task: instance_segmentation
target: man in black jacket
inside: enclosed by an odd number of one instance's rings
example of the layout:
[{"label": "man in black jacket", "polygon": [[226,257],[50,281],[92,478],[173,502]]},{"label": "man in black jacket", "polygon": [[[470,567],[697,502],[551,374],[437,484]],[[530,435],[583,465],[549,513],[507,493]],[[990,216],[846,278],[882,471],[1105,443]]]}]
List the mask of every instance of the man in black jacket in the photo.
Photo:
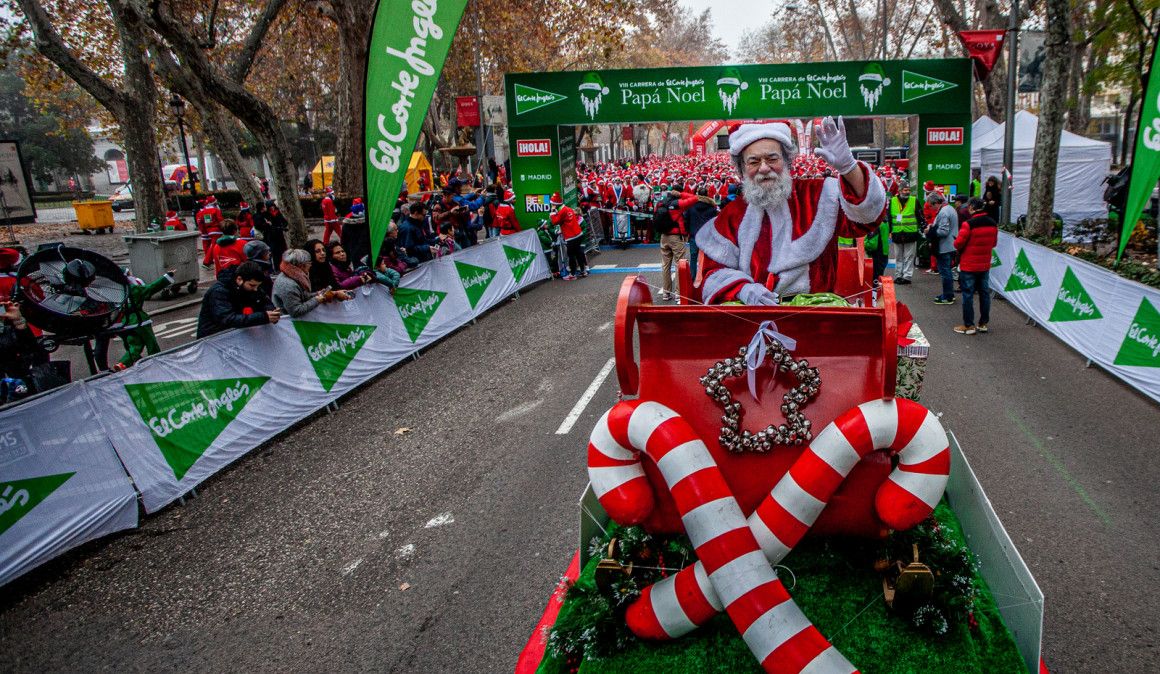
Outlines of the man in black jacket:
[{"label": "man in black jacket", "polygon": [[226,269],[205,294],[199,315],[197,339],[233,328],[242,328],[275,323],[279,320],[281,315],[261,288],[266,277],[260,265],[252,260],[236,266],[232,278]]}]

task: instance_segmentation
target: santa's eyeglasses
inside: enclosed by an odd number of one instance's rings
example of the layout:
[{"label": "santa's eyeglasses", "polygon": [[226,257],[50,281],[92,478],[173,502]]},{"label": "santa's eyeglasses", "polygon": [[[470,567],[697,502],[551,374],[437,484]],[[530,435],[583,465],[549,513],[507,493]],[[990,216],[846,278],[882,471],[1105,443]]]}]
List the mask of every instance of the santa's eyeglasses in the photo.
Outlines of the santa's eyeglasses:
[{"label": "santa's eyeglasses", "polygon": [[784,157],[779,154],[770,154],[762,156],[751,156],[745,159],[744,163],[747,168],[755,170],[759,168],[763,162],[771,168],[777,168],[783,163]]}]

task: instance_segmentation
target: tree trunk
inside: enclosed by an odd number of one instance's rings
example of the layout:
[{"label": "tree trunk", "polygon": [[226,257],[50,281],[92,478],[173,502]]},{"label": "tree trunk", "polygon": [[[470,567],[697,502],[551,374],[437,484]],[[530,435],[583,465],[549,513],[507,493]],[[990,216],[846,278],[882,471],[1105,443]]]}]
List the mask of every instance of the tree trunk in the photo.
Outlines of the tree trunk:
[{"label": "tree trunk", "polygon": [[1060,138],[1067,104],[1066,93],[1071,65],[1072,50],[1069,43],[1070,27],[1068,0],[1045,0],[1047,32],[1045,42],[1044,74],[1040,97],[1041,105],[1035,147],[1028,207],[1027,230],[1031,235],[1050,236],[1054,225],[1053,218],[1056,170],[1059,156]]},{"label": "tree trunk", "polygon": [[1073,49],[1068,85],[1069,108],[1067,118],[1067,131],[1082,135],[1086,133],[1090,121],[1091,93],[1086,90],[1085,83],[1086,75],[1095,64],[1096,54],[1096,48],[1089,46],[1078,46]]},{"label": "tree trunk", "polygon": [[363,101],[364,93],[364,78],[368,57],[368,32],[371,20],[369,8],[365,3],[347,2],[336,6],[339,32],[339,61],[337,91],[339,124],[335,163],[334,187],[340,195],[365,196],[364,174],[365,150]]},{"label": "tree trunk", "polygon": [[124,62],[125,84],[128,89],[125,106],[118,120],[123,137],[135,204],[135,230],[143,233],[150,222],[156,220],[163,223],[167,209],[161,175],[156,166],[158,151],[155,128],[156,107],[158,95],[152,71],[149,64],[144,35],[146,28],[132,17],[121,12],[116,2],[109,2],[111,13],[120,38],[121,51]]},{"label": "tree trunk", "polygon": [[1120,150],[1119,154],[1121,166],[1126,166],[1130,164],[1129,149],[1134,153],[1134,148],[1133,137],[1128,134],[1133,130],[1129,127],[1134,117],[1135,108],[1138,102],[1138,92],[1132,87],[1128,102],[1124,110],[1122,120],[1120,121],[1121,127]]},{"label": "tree trunk", "polygon": [[986,114],[992,119],[999,122],[1004,122],[1006,113],[1006,81],[1007,75],[1005,52],[997,61],[994,68],[987,78],[982,83],[984,91],[986,108]]}]

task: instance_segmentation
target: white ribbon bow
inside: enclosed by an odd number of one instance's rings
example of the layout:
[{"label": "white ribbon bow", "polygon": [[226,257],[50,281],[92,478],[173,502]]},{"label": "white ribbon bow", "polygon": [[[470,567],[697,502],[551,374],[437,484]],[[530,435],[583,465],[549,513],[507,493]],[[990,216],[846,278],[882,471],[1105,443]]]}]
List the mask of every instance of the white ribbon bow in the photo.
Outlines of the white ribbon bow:
[{"label": "white ribbon bow", "polygon": [[748,386],[750,394],[755,400],[760,401],[756,388],[756,371],[765,360],[770,344],[774,341],[780,342],[788,351],[796,350],[796,340],[779,332],[775,322],[771,320],[762,322],[748,345],[746,354],[748,375]]}]

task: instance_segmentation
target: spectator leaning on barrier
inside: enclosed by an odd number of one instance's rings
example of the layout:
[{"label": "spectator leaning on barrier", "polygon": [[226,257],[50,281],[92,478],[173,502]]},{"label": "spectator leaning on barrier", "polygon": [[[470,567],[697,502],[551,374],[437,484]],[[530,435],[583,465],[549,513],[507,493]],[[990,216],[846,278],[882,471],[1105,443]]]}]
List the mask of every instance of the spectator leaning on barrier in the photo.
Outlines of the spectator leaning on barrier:
[{"label": "spectator leaning on barrier", "polygon": [[337,293],[329,289],[315,292],[310,289],[309,271],[311,264],[311,255],[304,250],[294,249],[286,253],[280,268],[281,273],[274,282],[273,302],[280,312],[293,318],[301,317],[318,306],[336,300],[347,299],[344,293]]},{"label": "spectator leaning on barrier", "polygon": [[327,256],[327,248],[319,239],[309,239],[302,248],[311,255],[312,261],[309,273],[312,291],[318,291],[326,289],[339,289]]},{"label": "spectator leaning on barrier", "polygon": [[349,258],[345,249],[339,241],[332,241],[327,248],[327,257],[331,267],[332,273],[338,288],[345,290],[350,290],[373,281],[373,275],[367,270],[359,270],[354,267]]},{"label": "spectator leaning on barrier", "polygon": [[408,216],[399,223],[398,239],[397,245],[402,248],[402,253],[412,257],[421,262],[432,260],[431,242],[424,232],[426,206],[421,202],[410,204]]},{"label": "spectator leaning on barrier", "polygon": [[198,339],[233,328],[241,328],[276,323],[282,315],[274,307],[269,297],[260,290],[265,276],[260,266],[256,262],[248,261],[238,266],[231,276],[228,271],[212,285],[203,298],[196,335]]},{"label": "spectator leaning on barrier", "polygon": [[[960,281],[962,288],[963,324],[953,328],[956,333],[970,335],[979,332],[988,333],[990,303],[989,270],[991,266],[992,252],[998,241],[996,221],[986,212],[986,205],[982,198],[974,197],[967,204],[972,216],[962,225],[953,245],[960,252]],[[974,321],[974,297],[977,293],[979,298],[980,310],[978,325]]]}]

